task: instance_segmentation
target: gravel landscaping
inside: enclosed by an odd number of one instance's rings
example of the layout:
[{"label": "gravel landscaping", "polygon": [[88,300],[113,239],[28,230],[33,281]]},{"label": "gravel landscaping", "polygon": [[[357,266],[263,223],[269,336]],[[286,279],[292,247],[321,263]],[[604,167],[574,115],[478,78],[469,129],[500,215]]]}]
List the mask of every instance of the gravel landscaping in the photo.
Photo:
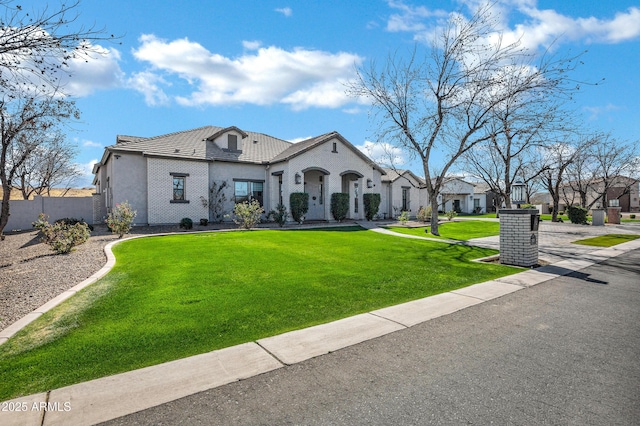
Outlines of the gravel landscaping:
[{"label": "gravel landscaping", "polygon": [[[89,240],[67,255],[56,255],[48,245],[41,243],[37,231],[8,234],[4,241],[0,241],[0,331],[58,295],[86,279],[102,268],[106,262],[104,247],[110,242],[117,240],[117,236],[110,233],[106,226],[100,225],[95,227]],[[129,236],[183,231],[177,226],[156,226],[152,227],[134,227]]]}]

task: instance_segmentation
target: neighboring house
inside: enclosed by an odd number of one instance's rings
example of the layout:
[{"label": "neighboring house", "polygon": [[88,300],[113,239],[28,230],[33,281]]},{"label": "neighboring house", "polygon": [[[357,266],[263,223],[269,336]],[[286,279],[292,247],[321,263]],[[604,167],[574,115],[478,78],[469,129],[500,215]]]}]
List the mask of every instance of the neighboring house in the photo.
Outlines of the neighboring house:
[{"label": "neighboring house", "polygon": [[[460,213],[473,213],[474,209],[480,202],[479,198],[474,198],[474,184],[465,181],[461,178],[457,177],[448,177],[445,181],[440,192],[439,199],[438,201],[442,211],[448,211],[453,210]],[[478,203],[476,206],[476,199]]]},{"label": "neighboring house", "polygon": [[186,217],[195,221],[204,218],[212,219],[203,200],[208,200],[209,190],[213,183],[227,182],[225,212],[231,212],[235,203],[255,199],[268,211],[275,208],[281,201],[289,210],[289,195],[295,192],[309,192],[309,209],[306,220],[331,220],[330,205],[331,194],[338,192],[348,193],[350,200],[349,219],[364,219],[363,193],[382,192],[381,178],[386,172],[338,133],[332,132],[297,143],[293,143],[263,134],[244,131],[234,126],[225,128],[208,126],[195,129],[153,137],[118,136],[115,145],[107,146],[100,162],[94,165],[94,221],[99,222],[117,204],[128,201],[137,213],[135,224],[174,224]]},{"label": "neighboring house", "polygon": [[382,176],[381,203],[379,213],[382,217],[390,218],[394,218],[401,214],[402,211],[408,211],[411,217],[415,217],[421,207],[428,205],[428,195],[424,185],[424,180],[408,170],[397,170],[385,168],[386,174]]},{"label": "neighboring house", "polygon": [[493,191],[487,183],[483,182],[474,182],[473,203],[474,212],[477,208],[479,209],[478,213],[489,213],[496,212],[502,205],[500,195]]},{"label": "neighboring house", "polygon": [[[606,192],[606,203],[610,200],[618,200],[622,212],[635,212],[640,211],[639,190],[639,181],[635,179],[623,176],[617,176],[612,178],[612,182]],[[581,185],[589,188],[586,192],[586,205],[595,207],[603,204],[602,195],[605,186],[601,177],[592,181],[587,185]],[[562,209],[566,209],[567,201],[573,205],[579,205],[581,202],[579,193],[573,190],[571,183],[567,183],[561,186],[561,194],[560,201]],[[576,188],[580,185],[573,185]]]}]

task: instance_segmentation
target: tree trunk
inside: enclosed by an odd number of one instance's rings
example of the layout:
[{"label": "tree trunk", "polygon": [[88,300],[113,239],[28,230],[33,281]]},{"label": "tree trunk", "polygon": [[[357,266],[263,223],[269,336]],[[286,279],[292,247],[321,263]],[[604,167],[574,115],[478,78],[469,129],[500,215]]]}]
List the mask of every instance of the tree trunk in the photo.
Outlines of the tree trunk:
[{"label": "tree trunk", "polygon": [[430,202],[432,208],[431,217],[430,231],[432,235],[439,236],[438,225],[438,207],[439,207],[437,199],[437,194],[429,194]]},{"label": "tree trunk", "polygon": [[3,231],[7,224],[10,214],[10,208],[9,204],[11,191],[11,187],[3,186],[3,196],[0,209],[0,240],[4,240],[4,236]]}]

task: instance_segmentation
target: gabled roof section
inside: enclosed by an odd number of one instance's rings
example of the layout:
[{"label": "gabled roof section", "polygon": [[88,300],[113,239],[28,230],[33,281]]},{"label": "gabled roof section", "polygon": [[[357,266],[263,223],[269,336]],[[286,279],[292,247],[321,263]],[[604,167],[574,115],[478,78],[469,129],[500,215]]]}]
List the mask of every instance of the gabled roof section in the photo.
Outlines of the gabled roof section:
[{"label": "gabled roof section", "polygon": [[386,172],[386,176],[382,177],[382,182],[387,182],[392,183],[406,175],[410,176],[420,184],[418,185],[423,185],[426,183],[424,179],[416,175],[412,172],[410,170],[398,169],[384,168],[385,172]]},{"label": "gabled roof section", "polygon": [[368,164],[372,167],[380,171],[383,175],[386,174],[385,170],[379,166],[336,131],[334,131],[293,144],[288,148],[273,158],[270,162],[275,163],[286,161],[292,158],[302,154],[334,138],[340,141]]},{"label": "gabled roof section", "polygon": [[207,140],[213,141],[214,140],[218,137],[228,132],[233,131],[240,133],[243,139],[247,138],[249,136],[247,133],[235,126],[231,126],[226,128],[221,129],[212,135],[207,138]]},{"label": "gabled roof section", "polygon": [[[267,162],[292,145],[292,143],[260,133],[250,132],[245,132],[234,126],[225,128],[213,126],[207,126],[199,128],[149,138],[130,136],[118,136],[116,144],[106,148],[111,151],[137,152],[143,155],[165,157],[177,159],[184,159],[210,161],[248,162],[261,164]],[[216,137],[231,130],[237,131],[242,134],[244,139],[242,152],[231,152],[225,151],[210,141]]]}]

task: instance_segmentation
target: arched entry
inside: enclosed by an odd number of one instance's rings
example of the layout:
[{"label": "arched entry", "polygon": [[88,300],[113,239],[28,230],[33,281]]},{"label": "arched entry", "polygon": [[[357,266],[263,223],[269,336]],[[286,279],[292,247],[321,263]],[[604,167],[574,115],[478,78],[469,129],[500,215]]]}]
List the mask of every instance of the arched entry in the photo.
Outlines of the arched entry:
[{"label": "arched entry", "polygon": [[348,170],[340,174],[342,178],[342,193],[349,193],[350,206],[348,218],[355,219],[359,219],[364,218],[362,202],[362,182],[363,174],[353,170]]},{"label": "arched entry", "polygon": [[327,201],[326,192],[327,191],[326,178],[330,173],[326,170],[318,167],[311,167],[301,171],[304,173],[304,192],[309,193],[309,208],[307,213],[305,216],[305,220],[326,220],[326,205]]}]

